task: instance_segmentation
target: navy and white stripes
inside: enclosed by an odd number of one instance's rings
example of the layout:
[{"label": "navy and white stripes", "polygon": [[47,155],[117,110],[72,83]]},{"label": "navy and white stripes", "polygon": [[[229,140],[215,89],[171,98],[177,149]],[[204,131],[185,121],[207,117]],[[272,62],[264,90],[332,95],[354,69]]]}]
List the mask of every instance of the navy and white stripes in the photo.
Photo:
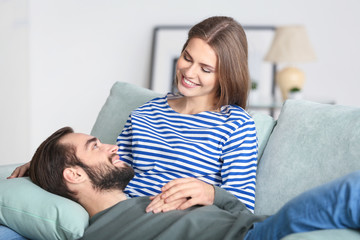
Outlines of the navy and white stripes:
[{"label": "navy and white stripes", "polygon": [[124,191],[131,197],[150,195],[155,195],[161,192],[160,188],[166,183],[176,178],[193,177],[208,183],[220,186],[233,194],[238,198],[253,212],[255,201],[255,183],[257,164],[257,139],[254,121],[243,109],[237,106],[223,106],[220,112],[204,112],[192,115],[176,113],[167,103],[167,96],[159,98],[155,98],[132,112],[122,132],[117,139],[120,158],[134,168],[135,176]]}]

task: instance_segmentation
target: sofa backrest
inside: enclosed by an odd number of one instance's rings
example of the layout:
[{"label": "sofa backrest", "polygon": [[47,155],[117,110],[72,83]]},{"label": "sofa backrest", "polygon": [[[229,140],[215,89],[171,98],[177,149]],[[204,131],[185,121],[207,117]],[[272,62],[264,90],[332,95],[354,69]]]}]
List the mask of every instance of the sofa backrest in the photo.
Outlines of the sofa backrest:
[{"label": "sofa backrest", "polygon": [[[151,99],[162,95],[153,91],[133,84],[122,82],[117,82],[111,87],[110,94],[101,110],[93,127],[91,133],[91,135],[98,137],[103,143],[115,144],[117,136],[120,134],[131,111]],[[258,136],[259,148],[259,157],[261,156],[275,123],[275,122],[271,116],[261,113],[257,113],[253,115],[256,126]]]},{"label": "sofa backrest", "polygon": [[273,214],[286,202],[297,195],[306,190],[324,183],[353,171],[360,169],[360,108],[336,105],[321,104],[302,100],[288,100],[283,106],[275,127],[269,139],[258,167],[257,178],[255,210],[255,214]]},{"label": "sofa backrest", "polygon": [[111,144],[115,144],[118,136],[121,132],[132,110],[136,109],[138,107],[148,101],[156,97],[161,95],[153,91],[133,84],[122,82],[116,82],[112,87],[109,95],[105,103],[99,113],[96,120],[91,132],[91,135],[95,136],[101,140],[101,142]]}]

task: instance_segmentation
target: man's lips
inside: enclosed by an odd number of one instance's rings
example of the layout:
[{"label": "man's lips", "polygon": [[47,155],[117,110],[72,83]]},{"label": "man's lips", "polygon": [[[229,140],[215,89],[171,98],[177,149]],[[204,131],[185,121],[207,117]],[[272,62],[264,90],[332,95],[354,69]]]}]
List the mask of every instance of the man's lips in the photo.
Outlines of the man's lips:
[{"label": "man's lips", "polygon": [[120,157],[116,154],[112,159],[112,164],[114,165],[123,164],[123,163],[120,159]]}]

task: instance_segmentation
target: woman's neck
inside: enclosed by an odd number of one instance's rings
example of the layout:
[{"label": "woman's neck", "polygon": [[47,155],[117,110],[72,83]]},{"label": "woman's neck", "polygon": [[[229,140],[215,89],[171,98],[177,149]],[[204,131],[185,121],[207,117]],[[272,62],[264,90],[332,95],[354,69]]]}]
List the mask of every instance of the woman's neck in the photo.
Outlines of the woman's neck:
[{"label": "woman's neck", "polygon": [[201,98],[181,97],[182,98],[170,99],[169,98],[168,103],[171,108],[175,111],[182,114],[195,114],[206,111],[219,111],[216,106],[216,102],[213,100]]}]

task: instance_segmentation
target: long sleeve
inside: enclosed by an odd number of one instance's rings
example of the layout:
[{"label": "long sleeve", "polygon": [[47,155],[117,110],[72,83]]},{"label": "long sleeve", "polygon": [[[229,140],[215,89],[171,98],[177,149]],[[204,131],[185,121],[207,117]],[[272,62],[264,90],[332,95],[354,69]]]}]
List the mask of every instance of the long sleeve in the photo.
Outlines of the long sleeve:
[{"label": "long sleeve", "polygon": [[132,133],[131,114],[128,118],[123,130],[117,139],[117,144],[119,148],[118,151],[118,156],[119,154],[121,160],[126,162],[127,163],[131,166],[133,166],[132,147]]},{"label": "long sleeve", "polygon": [[257,165],[257,141],[254,120],[240,107],[231,105],[223,106],[220,112],[207,111],[192,115],[186,114],[180,114],[171,109],[167,102],[167,97],[154,99],[133,111],[117,141],[119,148],[120,159],[126,162],[134,168],[135,175],[124,191],[131,197],[159,194],[163,185],[172,180],[178,178],[194,177],[209,184],[223,188],[233,194],[247,206],[250,210],[254,210],[255,194],[255,180]]},{"label": "long sleeve", "polygon": [[252,211],[254,210],[255,200],[255,191],[256,179],[257,161],[258,147],[254,120],[250,119],[242,124],[239,122],[235,122],[234,125],[235,130],[228,140],[223,148],[223,153],[221,157],[223,162],[221,170],[222,183],[220,187],[235,195],[240,200]]}]

